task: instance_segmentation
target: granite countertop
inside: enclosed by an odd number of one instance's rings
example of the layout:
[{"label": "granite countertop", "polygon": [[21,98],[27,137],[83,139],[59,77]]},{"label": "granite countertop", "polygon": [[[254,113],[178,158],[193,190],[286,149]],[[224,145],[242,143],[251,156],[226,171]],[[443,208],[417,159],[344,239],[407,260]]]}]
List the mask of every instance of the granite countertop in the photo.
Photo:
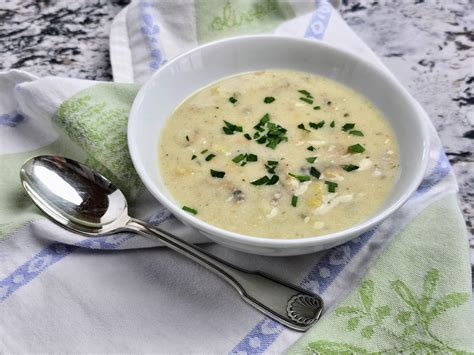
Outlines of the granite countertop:
[{"label": "granite countertop", "polygon": [[[470,0],[459,0],[439,2],[419,0],[369,1],[342,0],[340,10],[342,15],[355,32],[363,38],[423,106],[435,124],[458,179],[460,191],[459,198],[471,239],[471,257],[474,264],[474,157],[473,153],[474,125],[473,98],[474,14]],[[108,49],[108,35],[112,18],[129,2],[125,0],[91,0],[75,2],[68,0],[3,0],[0,6],[0,70],[15,68],[26,70],[39,76],[56,75],[98,80],[112,80]]]}]

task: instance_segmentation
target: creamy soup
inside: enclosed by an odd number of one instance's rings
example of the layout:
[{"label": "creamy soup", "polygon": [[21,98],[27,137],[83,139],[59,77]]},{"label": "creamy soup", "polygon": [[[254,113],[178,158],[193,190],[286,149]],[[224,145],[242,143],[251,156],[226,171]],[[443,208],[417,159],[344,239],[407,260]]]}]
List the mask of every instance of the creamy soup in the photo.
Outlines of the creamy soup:
[{"label": "creamy soup", "polygon": [[378,209],[390,193],[398,174],[399,159],[397,142],[390,126],[381,113],[365,98],[344,85],[330,79],[301,72],[281,70],[269,70],[248,73],[226,78],[200,90],[185,100],[174,112],[163,130],[159,148],[159,163],[165,184],[170,193],[186,211],[207,222],[228,230],[252,236],[275,238],[295,238],[325,234],[341,230],[364,220]]}]

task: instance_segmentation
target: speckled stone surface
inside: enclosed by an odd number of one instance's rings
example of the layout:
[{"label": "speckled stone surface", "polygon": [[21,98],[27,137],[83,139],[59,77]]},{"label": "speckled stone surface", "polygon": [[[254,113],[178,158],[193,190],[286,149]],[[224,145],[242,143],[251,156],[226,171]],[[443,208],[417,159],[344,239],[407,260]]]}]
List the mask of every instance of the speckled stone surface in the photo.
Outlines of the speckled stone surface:
[{"label": "speckled stone surface", "polygon": [[[460,202],[471,237],[471,255],[474,264],[474,174],[474,114],[473,110],[474,60],[474,6],[470,0],[437,1],[411,0],[367,1],[343,0],[340,9],[342,15],[357,34],[363,38],[423,106],[436,126],[458,179],[460,188]],[[0,70],[15,68],[26,70],[39,76],[54,75],[99,80],[112,80],[108,48],[108,37],[111,20],[129,1],[83,0],[78,1],[64,0],[0,0]]]}]

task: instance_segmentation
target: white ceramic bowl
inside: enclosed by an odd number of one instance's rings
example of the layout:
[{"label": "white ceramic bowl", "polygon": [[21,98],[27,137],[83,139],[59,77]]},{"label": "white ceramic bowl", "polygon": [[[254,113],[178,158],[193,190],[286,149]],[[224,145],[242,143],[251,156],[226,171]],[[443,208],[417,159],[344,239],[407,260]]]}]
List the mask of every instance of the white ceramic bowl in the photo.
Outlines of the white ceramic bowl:
[{"label": "white ceramic bowl", "polygon": [[[320,42],[294,38],[263,35],[231,38],[203,45],[172,60],[156,72],[140,90],[134,102],[130,115],[128,129],[128,142],[131,156],[136,169],[148,190],[181,221],[199,230],[213,240],[228,247],[254,254],[282,256],[304,254],[330,248],[348,241],[375,226],[403,205],[420,183],[427,163],[429,139],[423,116],[413,100],[400,84],[384,71],[352,54]],[[358,224],[344,230],[327,235],[294,239],[271,239],[248,236],[228,231],[205,222],[183,211],[167,190],[160,175],[158,160],[158,143],[162,129],[174,109],[187,97],[200,88],[225,77],[244,72],[275,68],[283,68],[322,75],[338,81],[354,89],[365,96],[382,111],[394,129],[400,148],[400,176],[391,194],[381,208],[372,216]]]}]

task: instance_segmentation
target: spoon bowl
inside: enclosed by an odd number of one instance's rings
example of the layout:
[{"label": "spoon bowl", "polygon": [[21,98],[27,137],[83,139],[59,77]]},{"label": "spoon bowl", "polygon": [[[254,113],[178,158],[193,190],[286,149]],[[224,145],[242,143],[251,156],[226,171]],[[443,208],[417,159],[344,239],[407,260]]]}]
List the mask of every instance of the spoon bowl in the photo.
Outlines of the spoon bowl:
[{"label": "spoon bowl", "polygon": [[24,189],[38,207],[56,222],[69,229],[89,236],[114,233],[129,220],[127,202],[123,193],[104,177],[79,162],[59,156],[39,156],[26,161],[20,171],[20,176]]}]

